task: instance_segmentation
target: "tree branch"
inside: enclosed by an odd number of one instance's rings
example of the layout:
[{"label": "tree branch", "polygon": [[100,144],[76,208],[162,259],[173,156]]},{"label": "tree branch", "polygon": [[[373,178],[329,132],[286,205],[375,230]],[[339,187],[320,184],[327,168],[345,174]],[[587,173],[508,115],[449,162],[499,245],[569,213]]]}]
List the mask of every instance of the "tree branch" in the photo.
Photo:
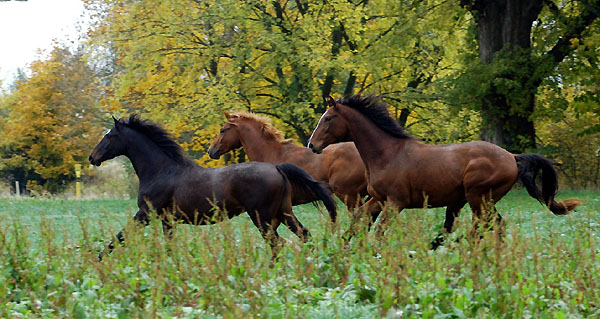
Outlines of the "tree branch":
[{"label": "tree branch", "polygon": [[600,16],[600,10],[598,7],[600,1],[595,0],[593,1],[580,1],[584,7],[584,11],[578,16],[572,19],[574,22],[566,32],[557,42],[552,49],[544,55],[551,57],[555,64],[562,62],[565,57],[573,51],[573,47],[571,45],[571,39],[575,38],[580,39],[586,28],[594,22]]}]

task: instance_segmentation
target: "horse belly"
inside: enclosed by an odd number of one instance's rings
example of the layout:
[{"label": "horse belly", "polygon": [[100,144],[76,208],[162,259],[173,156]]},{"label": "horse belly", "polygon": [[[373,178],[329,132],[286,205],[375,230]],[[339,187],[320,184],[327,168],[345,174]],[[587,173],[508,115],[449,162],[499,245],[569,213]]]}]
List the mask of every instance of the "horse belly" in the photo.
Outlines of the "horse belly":
[{"label": "horse belly", "polygon": [[443,207],[460,201],[465,198],[464,192],[445,192],[441,194],[440,193],[428,195],[427,193],[423,192],[421,197],[419,201],[416,201],[416,206],[411,208],[424,208],[426,204],[427,208]]},{"label": "horse belly", "polygon": [[463,200],[465,197],[464,189],[462,184],[448,183],[436,183],[433,188],[428,185],[422,185],[422,187],[414,187],[411,191],[411,196],[413,204],[411,208],[436,207],[443,207]]},{"label": "horse belly", "polygon": [[180,205],[179,209],[175,215],[179,219],[188,223],[199,224],[212,224],[221,221],[221,220],[234,217],[240,214],[244,210],[236,205],[219,200],[207,199],[209,198],[201,199],[200,198],[185,205]]},{"label": "horse belly", "polygon": [[201,224],[211,224],[221,220],[224,217],[230,218],[240,214],[241,212],[238,204],[234,202],[230,202],[225,199],[222,193],[219,189],[213,189],[212,193],[197,190],[204,188],[205,190],[207,185],[201,185],[204,187],[189,187],[178,189],[175,193],[173,198],[174,202],[177,206],[177,211],[175,215],[178,219],[182,220],[188,223]]}]

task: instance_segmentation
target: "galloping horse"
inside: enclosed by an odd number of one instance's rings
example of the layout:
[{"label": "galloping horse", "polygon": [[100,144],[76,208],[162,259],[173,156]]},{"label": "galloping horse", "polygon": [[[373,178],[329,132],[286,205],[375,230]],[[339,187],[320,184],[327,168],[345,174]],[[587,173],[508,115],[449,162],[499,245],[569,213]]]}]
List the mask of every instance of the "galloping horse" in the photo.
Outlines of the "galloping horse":
[{"label": "galloping horse", "polygon": [[[272,126],[268,118],[250,112],[239,112],[231,114],[225,112],[226,121],[208,151],[211,158],[217,159],[223,154],[241,146],[251,161],[265,162],[275,164],[288,162],[297,165],[303,169],[316,180],[328,182],[335,194],[352,210],[363,196],[367,195],[366,171],[360,156],[353,143],[342,143],[328,147],[319,155],[315,154],[306,148],[295,144],[290,140],[285,140],[280,132]],[[304,203],[312,199],[294,192],[292,198],[294,205]]]},{"label": "galloping horse", "polygon": [[[113,127],[93,150],[89,158],[91,164],[99,166],[102,162],[123,154],[130,159],[140,182],[137,202],[139,209],[134,217],[134,221],[147,225],[150,208],[163,217],[162,221],[164,233],[169,235],[172,227],[171,218],[191,224],[206,224],[215,223],[218,211],[225,211],[229,219],[246,211],[265,239],[274,247],[278,238],[277,229],[282,221],[294,233],[305,240],[310,235],[308,231],[293,214],[291,199],[291,187],[302,188],[322,201],[335,221],[336,209],[335,204],[327,187],[311,178],[306,172],[292,164],[275,165],[255,162],[243,163],[214,169],[201,167],[185,156],[182,148],[170,138],[169,134],[158,125],[139,119],[134,113],[127,121],[115,119]],[[121,243],[124,239],[122,231],[115,236]],[[114,247],[112,240],[108,247],[109,253]]]},{"label": "galloping horse", "polygon": [[[557,203],[554,198],[558,187],[557,174],[549,160],[537,154],[514,155],[496,145],[481,141],[447,145],[428,145],[418,141],[406,133],[389,115],[387,106],[374,96],[352,96],[337,101],[328,97],[329,108],[322,116],[309,141],[309,148],[318,153],[332,143],[350,141],[354,142],[368,171],[368,193],[374,197],[364,205],[364,211],[376,219],[384,201],[389,201],[400,211],[405,208],[421,208],[426,204],[432,207],[447,206],[444,228],[446,232],[452,232],[453,223],[461,208],[468,202],[473,212],[474,223],[470,235],[475,235],[479,230],[481,219],[487,224],[494,220],[501,229],[505,224],[492,206],[509,191],[519,178],[530,195],[544,204],[556,215],[565,215],[581,203],[574,198]],[[381,215],[376,230],[379,234],[388,216],[385,210]],[[542,173],[542,190],[534,182],[540,169]],[[444,240],[441,233],[432,244],[435,249]]]}]

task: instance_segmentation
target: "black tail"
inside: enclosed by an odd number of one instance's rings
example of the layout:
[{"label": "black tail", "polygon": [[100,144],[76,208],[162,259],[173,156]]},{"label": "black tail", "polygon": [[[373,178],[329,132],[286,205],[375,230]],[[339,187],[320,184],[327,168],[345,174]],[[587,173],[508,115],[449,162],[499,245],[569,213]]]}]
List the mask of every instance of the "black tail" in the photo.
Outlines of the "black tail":
[{"label": "black tail", "polygon": [[336,204],[332,196],[332,192],[329,188],[326,183],[315,181],[311,176],[298,166],[288,163],[275,165],[280,173],[286,177],[290,182],[295,194],[299,192],[312,195],[308,196],[312,201],[321,200],[324,204],[330,215],[331,220],[335,222],[337,213],[336,210]]},{"label": "black tail", "polygon": [[[541,155],[535,154],[524,154],[515,156],[518,168],[518,177],[526,188],[529,195],[535,198],[550,209],[556,215],[566,215],[581,203],[578,199],[568,199],[561,202],[556,202],[554,198],[558,189],[558,180],[557,173],[553,166],[551,161]],[[540,170],[542,173],[541,177],[542,185],[541,191],[536,184],[536,179]]]}]

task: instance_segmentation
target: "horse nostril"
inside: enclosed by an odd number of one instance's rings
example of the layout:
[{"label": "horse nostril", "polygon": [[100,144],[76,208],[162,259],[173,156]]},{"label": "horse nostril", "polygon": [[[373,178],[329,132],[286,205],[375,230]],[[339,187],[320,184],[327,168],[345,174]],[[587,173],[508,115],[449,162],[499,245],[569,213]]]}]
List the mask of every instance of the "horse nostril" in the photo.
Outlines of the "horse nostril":
[{"label": "horse nostril", "polygon": [[309,149],[313,150],[313,144],[311,143],[309,143],[308,146]]},{"label": "horse nostril", "polygon": [[209,149],[208,153],[210,158],[214,159],[218,159],[219,157],[218,153],[218,149],[212,148],[210,149]]}]

